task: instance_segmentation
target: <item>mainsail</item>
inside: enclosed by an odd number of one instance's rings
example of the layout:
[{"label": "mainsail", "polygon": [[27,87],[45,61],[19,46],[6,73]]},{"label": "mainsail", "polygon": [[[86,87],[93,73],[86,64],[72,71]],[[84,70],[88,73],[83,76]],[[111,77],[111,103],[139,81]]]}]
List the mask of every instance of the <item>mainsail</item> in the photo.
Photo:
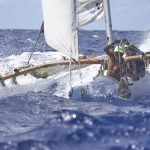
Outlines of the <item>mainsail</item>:
[{"label": "mainsail", "polygon": [[78,60],[79,55],[78,44],[78,28],[82,26],[92,22],[103,17],[103,0],[42,0],[43,11],[44,23],[44,29],[45,37],[47,44],[56,50],[61,52],[69,58],[71,59],[72,58]]},{"label": "mainsail", "polygon": [[79,26],[80,27],[93,22],[97,20],[102,18],[104,14],[103,4],[103,0],[78,0],[78,7],[79,23],[78,22]]}]

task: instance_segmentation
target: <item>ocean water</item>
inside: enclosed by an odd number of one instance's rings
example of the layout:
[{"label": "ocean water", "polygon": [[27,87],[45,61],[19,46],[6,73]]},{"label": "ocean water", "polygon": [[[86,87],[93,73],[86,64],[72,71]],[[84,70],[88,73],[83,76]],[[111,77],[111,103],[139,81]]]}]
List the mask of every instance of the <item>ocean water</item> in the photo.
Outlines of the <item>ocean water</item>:
[{"label": "ocean water", "polygon": [[[149,150],[150,148],[150,94],[150,75],[146,74],[145,78],[135,83],[131,88],[133,96],[130,100],[123,100],[117,96],[117,84],[108,78],[104,77],[98,77],[96,78],[100,65],[90,65],[90,66],[72,71],[72,81],[73,93],[71,97],[69,97],[70,88],[68,68],[60,71],[46,79],[37,79],[30,75],[17,77],[18,84],[14,85],[11,80],[6,81],[6,87],[0,87],[0,150],[71,150],[125,150]],[[0,30],[0,74],[3,75],[9,71],[19,66],[26,65],[36,40],[38,31],[32,30]],[[79,44],[81,52],[87,55],[95,55],[103,54],[103,49],[105,46],[105,31],[87,31],[81,30],[79,36]],[[119,39],[124,37],[127,38],[138,46],[143,52],[150,51],[150,32],[142,31],[113,31],[113,37]],[[61,54],[56,52],[46,45],[43,34],[42,35],[34,52],[30,64],[39,64],[54,60],[58,60],[62,59]],[[82,97],[81,90],[83,88],[89,91]],[[150,68],[147,68],[147,72],[149,72]]]}]

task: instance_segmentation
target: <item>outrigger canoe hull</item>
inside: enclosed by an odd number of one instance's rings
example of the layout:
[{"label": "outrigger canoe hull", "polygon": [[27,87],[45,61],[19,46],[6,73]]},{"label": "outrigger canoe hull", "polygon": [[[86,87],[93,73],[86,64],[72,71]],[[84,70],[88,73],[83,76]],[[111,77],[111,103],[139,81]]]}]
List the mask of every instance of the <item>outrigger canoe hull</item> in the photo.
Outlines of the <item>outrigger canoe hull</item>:
[{"label": "outrigger canoe hull", "polygon": [[[63,60],[59,61],[55,61],[45,64],[34,66],[27,66],[17,69],[16,68],[14,72],[11,72],[7,74],[0,78],[2,84],[2,81],[4,84],[5,80],[12,78],[16,79],[17,76],[24,75],[29,73],[32,74],[39,71],[39,70],[49,68],[57,67],[59,68],[59,66],[67,66],[67,68],[70,63],[70,61],[68,60]],[[93,64],[100,64],[106,60],[107,60],[107,56],[98,56],[96,57],[88,58],[84,59],[80,59],[80,64],[88,65]],[[144,58],[140,55],[136,56],[131,56],[127,58],[126,57],[126,61],[133,61],[137,60],[150,59],[150,55],[148,54],[149,55],[145,55]],[[80,65],[79,64],[79,62],[73,61],[72,60],[72,64]],[[52,74],[47,74],[49,75],[53,74],[52,70],[50,68],[49,72]],[[132,94],[135,92],[132,90],[131,91]],[[82,90],[82,92],[87,92],[83,90]],[[130,99],[130,96],[129,97],[126,99]],[[136,83],[136,84],[140,82],[139,81],[137,82]],[[132,89],[132,86],[130,87],[128,87]],[[58,72],[60,70],[58,69],[57,69]],[[45,75],[46,78],[48,76],[46,75]],[[54,72],[56,71],[55,69]],[[131,98],[132,96],[131,94]]]},{"label": "outrigger canoe hull", "polygon": [[[34,72],[40,69],[45,68],[56,66],[67,65],[71,64],[69,60],[61,60],[59,61],[53,61],[46,64],[43,64],[35,66],[28,66],[22,67],[20,70],[20,68],[13,72],[11,72],[1,77],[0,79],[4,81],[8,79],[29,73]],[[80,59],[80,64],[88,64],[86,65],[95,64],[101,64],[103,61],[108,59],[107,56],[103,55],[102,56],[92,57],[90,58]],[[143,55],[131,56],[125,58],[126,61],[133,61],[137,60],[150,59],[150,54],[148,54],[143,57]],[[72,60],[72,64],[76,64],[79,65],[79,62],[73,61]]]}]

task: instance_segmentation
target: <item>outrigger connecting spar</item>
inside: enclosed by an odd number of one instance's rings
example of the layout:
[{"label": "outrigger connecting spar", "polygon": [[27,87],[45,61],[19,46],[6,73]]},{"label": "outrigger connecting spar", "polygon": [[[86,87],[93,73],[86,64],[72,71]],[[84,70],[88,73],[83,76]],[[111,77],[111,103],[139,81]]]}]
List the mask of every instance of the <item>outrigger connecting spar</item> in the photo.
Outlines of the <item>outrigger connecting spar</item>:
[{"label": "outrigger connecting spar", "polygon": [[[17,76],[24,75],[29,73],[36,72],[38,70],[45,68],[57,66],[68,65],[70,64],[70,60],[62,60],[58,61],[55,61],[44,64],[32,66],[25,66],[20,68],[14,69],[15,70],[5,75],[0,77],[0,81],[2,85],[5,85],[4,81],[11,78],[16,78]],[[100,56],[89,58],[80,59],[79,61],[80,61],[80,64],[100,64],[107,60],[109,58],[103,55],[101,56]],[[144,54],[146,55],[141,55],[131,56],[125,57],[125,61],[130,62],[128,61],[143,60],[148,62],[144,64],[149,64],[150,54]],[[79,62],[75,61],[73,61],[73,65],[74,64],[78,65],[79,63]]]}]

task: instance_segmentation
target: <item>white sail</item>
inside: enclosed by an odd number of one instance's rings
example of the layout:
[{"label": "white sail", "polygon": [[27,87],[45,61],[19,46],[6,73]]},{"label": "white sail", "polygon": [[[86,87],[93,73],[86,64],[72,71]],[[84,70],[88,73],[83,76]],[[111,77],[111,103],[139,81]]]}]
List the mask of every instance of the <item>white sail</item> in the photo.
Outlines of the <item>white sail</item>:
[{"label": "white sail", "polygon": [[79,22],[79,27],[80,27],[95,21],[96,20],[100,19],[104,16],[103,1],[104,0],[78,0],[78,6]]},{"label": "white sail", "polygon": [[47,44],[53,48],[61,52],[71,58],[73,58],[77,59],[78,55],[75,51],[79,52],[78,51],[78,48],[76,51],[75,47],[76,47],[74,43],[76,35],[77,34],[75,30],[72,26],[73,18],[73,7],[72,0],[44,0],[42,1],[43,7],[44,27],[44,31]]},{"label": "white sail", "polygon": [[44,25],[44,31],[47,44],[53,48],[61,52],[70,58],[72,58],[78,60],[79,51],[78,48],[78,32],[77,28],[101,18],[103,15],[103,11],[102,0],[42,0],[43,9]]}]

